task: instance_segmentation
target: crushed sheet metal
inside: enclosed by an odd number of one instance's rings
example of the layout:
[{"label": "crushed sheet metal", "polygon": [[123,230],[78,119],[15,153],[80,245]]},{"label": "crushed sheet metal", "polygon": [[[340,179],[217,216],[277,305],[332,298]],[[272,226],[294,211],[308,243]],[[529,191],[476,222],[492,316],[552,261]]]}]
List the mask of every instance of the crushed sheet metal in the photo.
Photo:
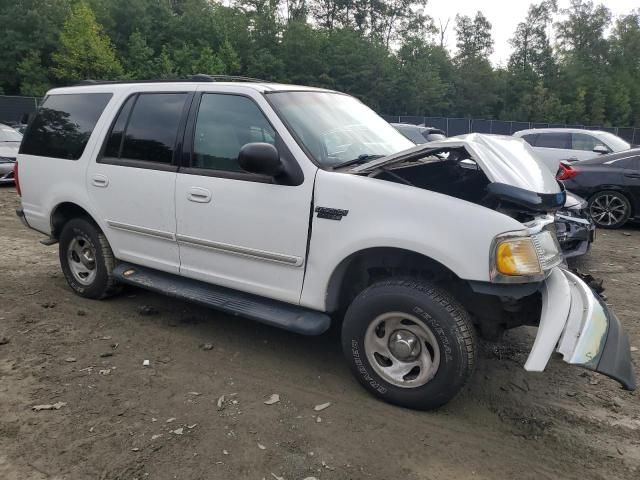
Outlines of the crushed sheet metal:
[{"label": "crushed sheet metal", "polygon": [[542,311],[540,323],[533,347],[523,368],[528,371],[543,371],[556,346],[565,327],[566,321],[560,320],[568,318],[571,307],[571,291],[562,270],[555,268],[545,282],[542,291]]},{"label": "crushed sheet metal", "polygon": [[566,270],[565,274],[569,282],[572,293],[572,300],[571,313],[564,332],[559,344],[557,351],[563,355],[564,360],[571,364],[578,364],[592,369],[596,368],[607,337],[608,321],[605,313],[599,302],[595,299],[591,290],[580,281],[579,277]]}]

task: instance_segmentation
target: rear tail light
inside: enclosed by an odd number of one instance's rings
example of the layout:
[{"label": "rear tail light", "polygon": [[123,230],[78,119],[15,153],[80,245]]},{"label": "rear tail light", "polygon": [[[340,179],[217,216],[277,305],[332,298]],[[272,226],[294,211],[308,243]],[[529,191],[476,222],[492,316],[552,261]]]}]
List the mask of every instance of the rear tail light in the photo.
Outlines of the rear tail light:
[{"label": "rear tail light", "polygon": [[578,174],[577,170],[569,165],[560,163],[559,169],[556,176],[557,180],[567,180],[574,177]]},{"label": "rear tail light", "polygon": [[14,171],[13,169],[14,175],[14,180],[16,189],[19,196],[21,196],[21,192],[19,180],[18,165],[17,159],[14,165]]}]

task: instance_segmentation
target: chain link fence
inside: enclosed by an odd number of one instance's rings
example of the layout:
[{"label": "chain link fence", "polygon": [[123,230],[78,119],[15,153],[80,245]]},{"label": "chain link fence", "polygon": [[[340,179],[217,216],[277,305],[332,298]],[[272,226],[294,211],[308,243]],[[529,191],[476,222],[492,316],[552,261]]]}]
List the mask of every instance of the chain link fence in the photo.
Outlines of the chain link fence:
[{"label": "chain link fence", "polygon": [[441,129],[449,136],[453,136],[475,132],[507,135],[511,135],[518,131],[533,128],[575,128],[591,130],[602,130],[615,134],[633,144],[640,144],[640,128],[628,127],[611,127],[578,125],[574,124],[544,123],[509,121],[462,118],[382,115],[390,123],[407,123],[417,125],[422,124]]},{"label": "chain link fence", "polygon": [[[628,127],[607,127],[564,124],[523,122],[464,118],[381,115],[388,121],[392,123],[406,123],[418,125],[422,124],[442,129],[449,137],[473,132],[511,135],[517,131],[532,128],[578,128],[592,130],[604,130],[615,134],[633,144],[640,144],[640,128]],[[34,113],[41,99],[36,97],[14,96],[0,95],[0,123],[24,123],[30,113]]]}]

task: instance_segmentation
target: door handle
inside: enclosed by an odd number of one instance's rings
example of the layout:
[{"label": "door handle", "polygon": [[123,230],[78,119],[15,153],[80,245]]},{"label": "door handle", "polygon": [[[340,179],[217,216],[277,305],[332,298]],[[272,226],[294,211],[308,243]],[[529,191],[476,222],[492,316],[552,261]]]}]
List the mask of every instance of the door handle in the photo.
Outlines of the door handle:
[{"label": "door handle", "polygon": [[108,186],[109,182],[107,177],[103,175],[97,174],[92,177],[91,181],[92,185],[96,186],[97,187],[105,188]]},{"label": "door handle", "polygon": [[636,179],[640,179],[640,174],[636,174],[635,173],[631,174],[626,174],[623,176],[630,178]]},{"label": "door handle", "polygon": [[187,197],[189,201],[200,203],[210,203],[212,196],[210,191],[204,188],[198,187],[191,187],[188,191]]}]

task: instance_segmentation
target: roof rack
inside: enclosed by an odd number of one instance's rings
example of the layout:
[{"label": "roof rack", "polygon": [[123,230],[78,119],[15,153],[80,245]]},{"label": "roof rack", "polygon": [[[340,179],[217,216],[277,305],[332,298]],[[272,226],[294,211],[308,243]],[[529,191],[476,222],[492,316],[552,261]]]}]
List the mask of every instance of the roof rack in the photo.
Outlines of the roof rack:
[{"label": "roof rack", "polygon": [[184,82],[247,82],[270,83],[272,82],[266,80],[243,76],[223,75],[196,74],[185,78],[167,79],[133,80],[95,80],[91,79],[83,80],[73,85],[75,86],[98,85],[113,84],[146,83],[161,83]]}]

